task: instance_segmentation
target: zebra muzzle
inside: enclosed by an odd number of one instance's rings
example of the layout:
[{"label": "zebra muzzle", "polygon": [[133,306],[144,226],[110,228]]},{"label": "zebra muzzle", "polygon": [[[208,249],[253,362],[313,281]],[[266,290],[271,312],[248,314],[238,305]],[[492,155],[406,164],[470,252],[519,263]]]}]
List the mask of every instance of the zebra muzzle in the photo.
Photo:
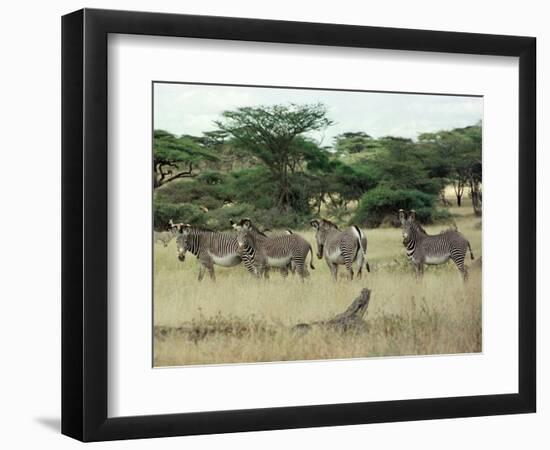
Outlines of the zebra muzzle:
[{"label": "zebra muzzle", "polygon": [[316,255],[318,259],[322,259],[323,255],[323,247],[321,246],[319,246]]}]

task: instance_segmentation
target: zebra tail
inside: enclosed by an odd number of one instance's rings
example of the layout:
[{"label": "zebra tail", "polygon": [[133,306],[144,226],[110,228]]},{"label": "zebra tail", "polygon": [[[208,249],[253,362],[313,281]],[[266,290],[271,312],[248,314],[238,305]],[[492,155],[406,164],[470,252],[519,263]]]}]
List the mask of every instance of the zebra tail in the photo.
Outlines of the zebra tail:
[{"label": "zebra tail", "polygon": [[474,260],[474,256],[469,242],[468,241],[468,246],[470,253],[471,259]]},{"label": "zebra tail", "polygon": [[309,248],[311,257],[310,262],[310,268],[314,270],[315,270],[315,268],[313,264],[314,255],[313,250],[310,244]]},{"label": "zebra tail", "polygon": [[366,261],[366,268],[367,272],[371,273],[369,272],[371,272],[370,267],[368,261]]}]

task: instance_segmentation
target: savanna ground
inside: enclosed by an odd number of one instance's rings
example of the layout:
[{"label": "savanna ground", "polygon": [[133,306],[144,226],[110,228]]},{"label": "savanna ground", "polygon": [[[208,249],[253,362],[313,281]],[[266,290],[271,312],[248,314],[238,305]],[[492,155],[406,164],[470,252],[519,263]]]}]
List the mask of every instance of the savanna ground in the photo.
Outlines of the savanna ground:
[{"label": "savanna ground", "polygon": [[[422,280],[416,280],[412,266],[405,258],[400,228],[366,229],[368,241],[367,257],[372,271],[350,282],[341,267],[339,282],[332,281],[326,262],[313,257],[316,270],[310,270],[310,277],[303,284],[297,275],[284,279],[274,269],[269,280],[257,280],[250,276],[242,265],[232,268],[215,267],[217,280],[214,284],[206,275],[202,282],[197,281],[198,265],[195,257],[188,253],[184,263],[177,259],[174,239],[165,249],[161,244],[155,244],[154,275],[154,366],[165,366],[349,358],[383,356],[444,354],[480,352],[482,347],[482,281],[479,260],[481,253],[481,219],[474,216],[469,200],[465,198],[462,207],[451,207],[450,211],[459,229],[470,242],[476,260],[467,259],[470,277],[467,283],[463,283],[453,262],[440,266],[427,266]],[[345,310],[365,286],[372,290],[371,299],[366,316],[368,331],[363,333],[343,333],[315,327],[304,336],[290,330],[295,324],[328,319]],[[308,240],[316,251],[314,230],[295,230]],[[449,227],[444,224],[425,227],[431,235]]]}]

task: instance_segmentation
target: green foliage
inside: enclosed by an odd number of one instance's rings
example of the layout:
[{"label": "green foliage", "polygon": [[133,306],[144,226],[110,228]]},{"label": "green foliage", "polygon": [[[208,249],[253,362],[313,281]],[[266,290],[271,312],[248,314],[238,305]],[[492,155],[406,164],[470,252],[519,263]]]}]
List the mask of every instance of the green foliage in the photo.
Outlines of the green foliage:
[{"label": "green foliage", "polygon": [[376,141],[366,133],[362,132],[347,132],[336,136],[334,139],[334,150],[339,154],[353,154],[370,151],[377,147],[372,145]]},{"label": "green foliage", "polygon": [[233,200],[227,190],[226,182],[229,177],[215,172],[204,172],[196,178],[169,184],[156,191],[156,201],[175,204],[183,204],[185,203],[194,204],[204,209],[220,208],[226,203]]},{"label": "green foliage", "polygon": [[163,230],[167,229],[168,223],[171,218],[175,223],[179,222],[188,223],[199,226],[203,226],[205,223],[205,218],[204,213],[198,206],[191,204],[178,204],[166,203],[155,201],[153,209],[153,225],[155,230]]},{"label": "green foliage", "polygon": [[370,164],[377,168],[380,175],[380,184],[393,189],[405,189],[416,190],[432,194],[437,194],[447,183],[445,178],[439,178],[429,171],[429,167],[433,159],[433,155],[423,147],[412,141],[407,139],[389,138],[387,137],[382,139],[384,146],[384,151],[379,153],[374,159],[370,161]]},{"label": "green foliage", "polygon": [[423,223],[431,223],[436,217],[440,220],[445,213],[436,213],[435,204],[438,197],[416,190],[396,189],[392,189],[386,186],[379,186],[364,194],[361,199],[351,222],[357,224],[370,227],[377,227],[385,221],[393,222],[393,218],[397,219],[397,213],[399,209],[411,210],[412,209],[416,210],[416,214],[419,221]]},{"label": "green foliage", "polygon": [[245,217],[255,217],[255,210],[252,206],[245,204],[239,204],[235,205],[226,205],[221,208],[208,211],[204,215],[205,226],[210,229],[217,231],[229,230],[231,228],[230,224],[230,220],[237,221]]},{"label": "green foliage", "polygon": [[276,207],[277,203],[277,199],[275,194],[277,191],[277,183],[274,181],[272,173],[263,166],[258,166],[254,168],[245,169],[232,173],[230,184],[228,187],[233,194],[235,202],[253,205],[256,209],[268,209]]},{"label": "green foliage", "polygon": [[448,131],[447,130],[434,133],[424,133],[419,136],[419,143],[430,152],[432,159],[431,169],[433,173],[439,171],[440,175],[447,177],[451,181],[464,181],[471,177],[481,180],[481,167],[482,147],[481,124]]},{"label": "green foliage", "polygon": [[277,184],[275,195],[278,207],[282,210],[292,210],[293,194],[291,187],[290,174],[300,170],[303,162],[314,157],[318,149],[314,144],[301,136],[305,133],[321,129],[331,125],[332,121],[326,117],[327,111],[323,104],[304,105],[290,104],[253,107],[243,107],[233,111],[224,111],[223,120],[216,122],[220,130],[232,136],[237,147],[247,152],[261,162],[272,173],[272,178]]},{"label": "green foliage", "polygon": [[179,178],[189,177],[193,176],[193,164],[198,164],[204,161],[214,161],[218,159],[209,149],[200,144],[200,140],[191,136],[176,136],[164,130],[154,130],[153,156],[154,186],[157,188]]},{"label": "green foliage", "polygon": [[169,219],[205,226],[218,230],[228,229],[230,219],[249,217],[268,228],[298,228],[306,226],[311,216],[324,214],[341,222],[350,220],[367,226],[398,225],[395,215],[398,208],[415,209],[422,222],[445,220],[449,215],[447,211],[436,209],[437,198],[443,188],[451,183],[474,192],[477,206],[474,212],[481,214],[481,124],[463,128],[422,134],[415,140],[391,136],[375,138],[362,131],[346,132],[335,137],[333,148],[322,147],[311,139],[309,133],[329,126],[333,123],[327,116],[327,108],[323,104],[304,105],[289,104],[239,108],[223,113],[216,130],[207,132],[200,136],[176,136],[163,130],[154,130],[155,207],[155,226],[162,228]]}]

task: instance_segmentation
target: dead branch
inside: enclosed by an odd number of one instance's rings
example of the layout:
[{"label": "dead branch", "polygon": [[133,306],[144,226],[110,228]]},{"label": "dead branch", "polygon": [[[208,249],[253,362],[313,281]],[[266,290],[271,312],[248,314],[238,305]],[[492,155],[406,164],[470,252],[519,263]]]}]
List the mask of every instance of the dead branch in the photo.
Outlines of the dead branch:
[{"label": "dead branch", "polygon": [[336,330],[341,332],[356,331],[365,331],[367,325],[364,319],[370,300],[371,291],[365,287],[359,295],[344,312],[328,320],[309,323],[300,323],[292,328],[293,331],[308,332],[311,328],[316,326]]}]

